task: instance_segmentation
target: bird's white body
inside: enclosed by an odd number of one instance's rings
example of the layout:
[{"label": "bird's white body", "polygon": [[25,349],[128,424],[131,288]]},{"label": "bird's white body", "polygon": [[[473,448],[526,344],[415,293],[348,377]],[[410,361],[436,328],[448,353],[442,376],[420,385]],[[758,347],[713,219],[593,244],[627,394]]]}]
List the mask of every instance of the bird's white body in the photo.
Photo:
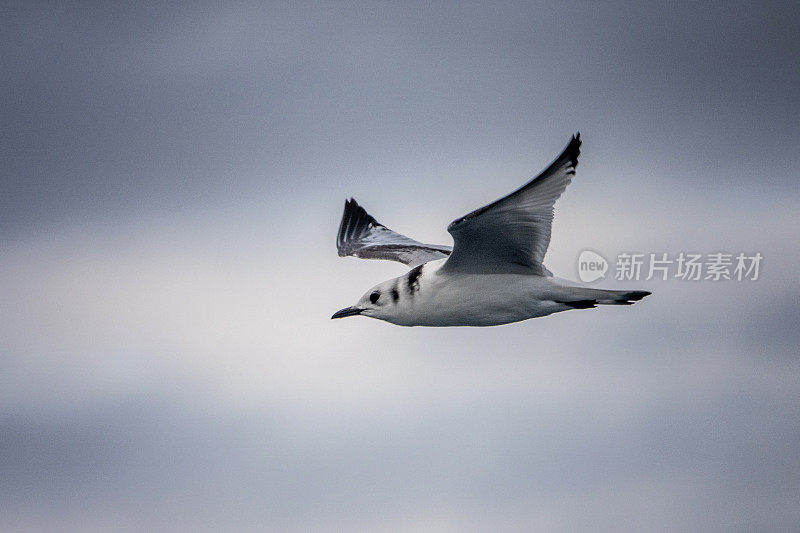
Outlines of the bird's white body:
[{"label": "bird's white body", "polygon": [[[430,262],[422,266],[418,289],[413,292],[405,290],[394,309],[386,309],[386,320],[399,325],[412,326],[452,326],[459,325],[488,326],[510,323],[530,318],[544,316],[563,309],[563,304],[557,304],[549,297],[555,287],[550,278],[535,275],[503,274],[439,273],[446,260],[442,259]],[[402,283],[406,276],[397,279]]]},{"label": "bird's white body", "polygon": [[554,204],[574,176],[580,150],[580,136],[576,135],[557,159],[534,179],[515,191],[454,221],[447,229],[454,239],[454,247],[424,244],[397,233],[379,223],[352,199],[346,203],[337,238],[338,255],[399,261],[413,268],[405,275],[379,284],[363,295],[355,305],[338,311],[332,318],[363,315],[405,326],[490,326],[511,323],[571,309],[593,308],[599,304],[628,305],[650,294],[646,291],[618,291],[588,288],[552,276],[542,262],[549,244]]},{"label": "bird's white body", "polygon": [[[450,272],[442,268],[447,260],[441,259],[420,266],[414,280],[410,282],[408,274],[382,283],[373,288],[368,294],[380,293],[378,300],[371,305],[366,301],[358,303],[364,310],[361,314],[404,326],[491,326],[511,323],[576,308],[566,302],[594,300],[598,303],[625,303],[626,291],[610,291],[579,286],[555,277],[525,274],[482,274]],[[397,290],[398,299],[392,297],[392,290]]]},{"label": "bird's white body", "polygon": [[558,304],[552,299],[559,289],[550,278],[536,275],[449,273],[440,271],[446,260],[442,259],[424,264],[419,280],[419,288],[407,298],[401,297],[394,310],[389,310],[385,320],[399,325],[410,326],[490,326],[504,324],[547,315],[567,308],[562,304]]}]

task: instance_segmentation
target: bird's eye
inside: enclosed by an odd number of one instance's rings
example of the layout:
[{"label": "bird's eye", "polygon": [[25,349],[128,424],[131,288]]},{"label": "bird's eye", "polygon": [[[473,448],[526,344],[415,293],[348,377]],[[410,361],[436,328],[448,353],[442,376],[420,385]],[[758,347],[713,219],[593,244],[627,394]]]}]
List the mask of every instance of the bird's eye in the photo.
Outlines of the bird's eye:
[{"label": "bird's eye", "polygon": [[380,297],[380,292],[376,291],[370,295],[370,300],[372,304],[376,304],[378,301]]}]

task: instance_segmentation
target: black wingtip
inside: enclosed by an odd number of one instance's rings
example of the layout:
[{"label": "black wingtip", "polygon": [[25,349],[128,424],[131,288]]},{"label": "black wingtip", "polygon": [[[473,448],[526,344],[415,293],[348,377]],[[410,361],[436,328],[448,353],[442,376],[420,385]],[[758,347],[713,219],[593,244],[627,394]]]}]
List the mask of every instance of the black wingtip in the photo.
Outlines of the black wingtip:
[{"label": "black wingtip", "polygon": [[353,197],[345,200],[344,208],[337,234],[337,251],[340,256],[346,256],[349,252],[346,248],[346,244],[355,227],[354,223],[359,217],[359,211],[363,211]]},{"label": "black wingtip", "polygon": [[578,159],[580,155],[580,150],[582,143],[580,136],[580,132],[576,132],[572,137],[569,143],[564,152],[564,155],[568,157],[573,168],[576,168],[578,165]]},{"label": "black wingtip", "polygon": [[370,225],[374,226],[383,227],[375,218],[368,214],[364,208],[360,206],[356,200],[351,197],[345,201],[344,209],[337,234],[337,250],[339,255],[343,257],[351,254],[353,250],[349,243],[353,240],[357,240],[360,235],[367,231]]},{"label": "black wingtip", "polygon": [[377,226],[383,226],[361,206],[358,203],[352,196],[350,199],[345,202],[345,209],[343,215],[343,221],[347,220],[351,220],[356,223],[353,227],[359,227],[370,223]]},{"label": "black wingtip", "polygon": [[568,147],[573,148],[579,150],[582,143],[580,132],[575,132],[577,133],[573,135],[571,140]]}]

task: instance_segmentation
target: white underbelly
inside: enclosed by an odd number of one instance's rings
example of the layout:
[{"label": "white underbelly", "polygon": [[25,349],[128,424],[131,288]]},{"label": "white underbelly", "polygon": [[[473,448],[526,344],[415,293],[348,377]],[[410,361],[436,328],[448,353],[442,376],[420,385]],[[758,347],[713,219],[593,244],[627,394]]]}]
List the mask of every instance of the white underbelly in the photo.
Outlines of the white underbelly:
[{"label": "white underbelly", "polygon": [[549,299],[552,285],[549,279],[538,276],[506,275],[469,275],[442,279],[443,276],[428,278],[427,282],[415,296],[415,300],[402,315],[398,316],[396,323],[409,326],[490,326],[504,324],[547,315],[563,310],[565,306]]}]

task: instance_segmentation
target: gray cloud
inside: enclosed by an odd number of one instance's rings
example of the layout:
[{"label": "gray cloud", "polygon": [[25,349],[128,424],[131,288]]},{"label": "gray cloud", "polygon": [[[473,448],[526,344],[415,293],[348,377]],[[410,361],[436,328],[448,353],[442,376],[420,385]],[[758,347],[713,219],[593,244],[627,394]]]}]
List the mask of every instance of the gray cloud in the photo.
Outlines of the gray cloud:
[{"label": "gray cloud", "polygon": [[[615,2],[601,5],[371,4],[201,4],[187,10],[159,6],[11,6],[2,17],[0,140],[4,161],[0,184],[0,500],[1,529],[204,530],[791,530],[798,521],[800,369],[796,354],[797,177],[797,8],[781,3],[647,6]],[[589,246],[611,257],[622,250],[763,252],[763,278],[751,283],[639,282],[655,295],[634,308],[587,310],[491,329],[405,329],[360,319],[330,322],[329,314],[357,297],[369,284],[401,273],[397,266],[337,258],[332,241],[344,196],[355,195],[384,223],[424,240],[448,242],[447,222],[516,186],[547,163],[579,128],[586,140],[578,176],[558,206],[548,263],[557,274],[573,278],[577,252]]]}]

